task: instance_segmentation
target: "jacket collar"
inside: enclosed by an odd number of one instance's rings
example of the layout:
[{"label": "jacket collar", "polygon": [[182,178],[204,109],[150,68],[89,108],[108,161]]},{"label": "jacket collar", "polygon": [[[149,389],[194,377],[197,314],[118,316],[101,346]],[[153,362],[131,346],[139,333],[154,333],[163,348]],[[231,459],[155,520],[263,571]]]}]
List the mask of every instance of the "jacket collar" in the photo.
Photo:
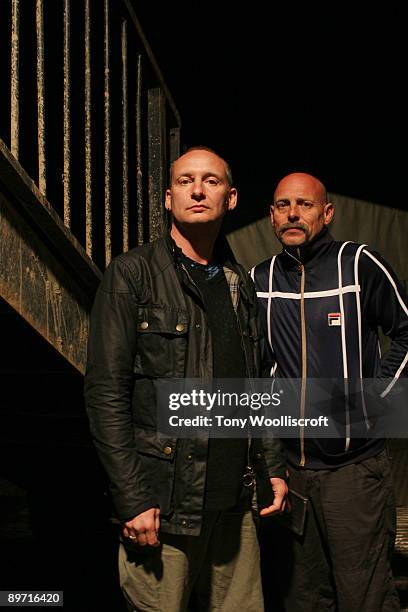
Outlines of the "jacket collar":
[{"label": "jacket collar", "polygon": [[283,245],[282,254],[286,265],[290,267],[295,267],[300,264],[306,264],[316,260],[322,257],[326,254],[334,240],[326,226],[311,241],[297,247],[296,246],[290,247]]},{"label": "jacket collar", "polygon": [[[214,249],[214,258],[222,267],[230,269],[237,272],[237,263],[230,247],[224,235],[220,234],[216,241]],[[166,245],[172,256],[177,268],[181,265],[182,252],[181,248],[177,246],[170,233],[171,232],[167,232],[164,237]]]},{"label": "jacket collar", "polygon": [[[238,290],[247,302],[253,303],[253,298],[249,292],[247,287],[247,283],[243,281],[242,275],[246,274],[238,265],[231,249],[224,235],[220,233],[215,244],[214,254],[216,259],[222,266],[224,270],[230,290],[232,302],[235,310],[237,307],[238,297]],[[177,245],[171,236],[170,232],[167,232],[164,238],[167,247],[173,258],[176,270],[180,273],[183,268],[182,263],[182,251]]]}]

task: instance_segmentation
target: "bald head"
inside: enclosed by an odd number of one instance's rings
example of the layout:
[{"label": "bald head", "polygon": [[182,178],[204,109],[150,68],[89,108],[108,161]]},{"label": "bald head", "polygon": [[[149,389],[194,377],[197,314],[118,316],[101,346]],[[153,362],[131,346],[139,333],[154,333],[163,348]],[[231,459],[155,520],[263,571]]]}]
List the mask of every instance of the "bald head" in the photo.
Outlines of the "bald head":
[{"label": "bald head", "polygon": [[274,193],[274,201],[271,207],[271,220],[278,238],[286,246],[299,246],[312,240],[323,228],[331,222],[334,212],[333,205],[327,201],[327,191],[322,182],[314,176],[304,173],[293,173],[284,177],[278,184]]},{"label": "bald head", "polygon": [[209,147],[201,145],[193,146],[189,148],[183,153],[175,160],[171,163],[170,168],[170,185],[173,179],[175,165],[186,156],[188,156],[191,152],[200,151],[209,153],[220,160],[224,166],[227,181],[230,187],[232,187],[233,183],[231,168],[227,161],[217,154],[214,150]]},{"label": "bald head", "polygon": [[327,192],[325,187],[321,181],[312,175],[305,173],[291,173],[280,180],[274,192],[274,202],[280,197],[280,193],[289,190],[307,190],[314,195],[313,199],[325,204],[327,203]]}]

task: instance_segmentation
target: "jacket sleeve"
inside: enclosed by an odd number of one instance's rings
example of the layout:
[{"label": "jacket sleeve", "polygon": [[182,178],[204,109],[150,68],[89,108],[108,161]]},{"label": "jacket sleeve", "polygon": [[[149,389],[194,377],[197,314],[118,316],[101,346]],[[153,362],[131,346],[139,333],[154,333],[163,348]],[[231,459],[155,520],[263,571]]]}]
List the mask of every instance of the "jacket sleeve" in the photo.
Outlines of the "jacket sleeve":
[{"label": "jacket sleeve", "polygon": [[387,386],[381,391],[384,398],[397,379],[407,375],[408,351],[408,310],[407,299],[402,286],[391,267],[377,253],[364,249],[360,257],[359,268],[363,313],[370,326],[376,330],[380,326],[384,334],[390,338],[391,342],[390,349],[382,356],[379,369],[377,373],[378,378],[387,379]]},{"label": "jacket sleeve", "polygon": [[269,478],[277,478],[286,479],[287,471],[287,466],[286,459],[282,443],[279,438],[274,438],[264,437],[262,440],[266,471]]},{"label": "jacket sleeve", "polygon": [[129,269],[124,262],[117,258],[109,265],[98,290],[91,314],[87,364],[85,380],[85,401],[90,423],[91,433],[100,459],[107,473],[114,502],[120,520],[127,520],[156,505],[151,493],[148,474],[144,473],[142,464],[135,447],[133,432],[131,404],[133,380],[133,367],[137,346],[137,304],[135,271]]},{"label": "jacket sleeve", "polygon": [[[255,465],[259,471],[266,471],[267,477],[271,478],[275,477],[285,479],[286,477],[286,459],[282,443],[279,438],[273,438],[269,436],[264,436],[263,438],[254,440],[254,447]],[[261,354],[260,367],[256,377],[260,378],[265,377],[269,378],[270,374],[270,367],[265,368],[264,359],[265,361],[265,340],[261,321],[259,305],[257,298],[255,285],[249,276],[246,281],[250,285],[248,290],[254,304],[255,314],[257,322],[258,331],[259,347]]]}]

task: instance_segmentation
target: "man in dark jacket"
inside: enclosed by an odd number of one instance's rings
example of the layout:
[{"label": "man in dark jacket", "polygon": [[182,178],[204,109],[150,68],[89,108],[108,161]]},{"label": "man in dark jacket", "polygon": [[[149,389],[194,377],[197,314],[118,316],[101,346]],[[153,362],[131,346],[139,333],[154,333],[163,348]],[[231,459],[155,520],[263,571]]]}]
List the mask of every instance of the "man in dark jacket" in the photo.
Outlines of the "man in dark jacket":
[{"label": "man in dark jacket", "polygon": [[[326,189],[318,179],[304,173],[294,173],[283,178],[277,186],[271,211],[272,224],[283,248],[280,254],[256,266],[251,273],[256,285],[267,340],[271,376],[300,380],[298,416],[303,419],[317,409],[335,419],[340,434],[338,438],[308,437],[304,427],[294,430],[295,438],[284,440],[290,471],[289,487],[308,499],[306,521],[302,534],[298,523],[296,535],[288,539],[288,566],[280,584],[285,590],[285,609],[289,612],[316,612],[330,609],[340,612],[386,612],[399,610],[398,598],[393,584],[390,561],[395,531],[395,514],[390,469],[384,440],[370,436],[370,407],[364,391],[368,379],[377,379],[378,401],[383,402],[406,370],[408,359],[408,308],[401,286],[388,264],[364,245],[348,242],[335,242],[326,229],[333,216],[333,205],[327,201]],[[311,379],[325,379],[319,385],[336,381],[331,399],[324,404],[314,404],[312,397],[315,388]],[[381,357],[379,351],[378,326],[392,339],[390,350]],[[302,502],[293,495],[293,510],[300,513]]]},{"label": "man in dark jacket", "polygon": [[170,186],[166,193],[166,207],[172,214],[171,235],[118,256],[107,269],[92,311],[86,382],[86,403],[96,447],[108,475],[118,516],[124,527],[119,559],[121,584],[128,604],[138,610],[185,611],[193,589],[200,609],[221,609],[225,612],[241,609],[256,612],[263,609],[259,572],[258,546],[250,509],[251,501],[241,480],[248,461],[269,479],[275,496],[272,504],[260,512],[266,516],[282,510],[286,493],[285,468],[278,443],[254,441],[249,445],[248,439],[218,439],[201,436],[191,439],[158,436],[155,381],[168,378],[196,378],[202,380],[254,377],[259,375],[259,335],[257,331],[257,302],[252,281],[240,266],[224,257],[215,245],[225,212],[236,207],[237,197],[228,164],[211,150],[199,146],[188,151],[172,164]]}]

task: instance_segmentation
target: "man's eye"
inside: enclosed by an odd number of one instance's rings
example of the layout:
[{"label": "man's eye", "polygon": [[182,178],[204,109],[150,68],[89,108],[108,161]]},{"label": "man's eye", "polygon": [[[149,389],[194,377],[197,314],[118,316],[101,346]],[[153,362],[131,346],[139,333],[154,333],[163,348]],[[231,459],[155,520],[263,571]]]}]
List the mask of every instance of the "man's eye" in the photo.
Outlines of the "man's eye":
[{"label": "man's eye", "polygon": [[282,210],[288,206],[288,203],[283,201],[277,201],[274,206],[279,210]]},{"label": "man's eye", "polygon": [[180,178],[178,182],[182,185],[186,185],[190,183],[191,183],[191,179],[187,177],[182,177],[184,178]]},{"label": "man's eye", "polygon": [[301,202],[301,206],[306,209],[310,209],[313,205],[313,202],[311,201],[306,201],[308,200]]},{"label": "man's eye", "polygon": [[216,185],[218,184],[218,180],[212,177],[208,178],[207,178],[205,182],[211,185]]}]

